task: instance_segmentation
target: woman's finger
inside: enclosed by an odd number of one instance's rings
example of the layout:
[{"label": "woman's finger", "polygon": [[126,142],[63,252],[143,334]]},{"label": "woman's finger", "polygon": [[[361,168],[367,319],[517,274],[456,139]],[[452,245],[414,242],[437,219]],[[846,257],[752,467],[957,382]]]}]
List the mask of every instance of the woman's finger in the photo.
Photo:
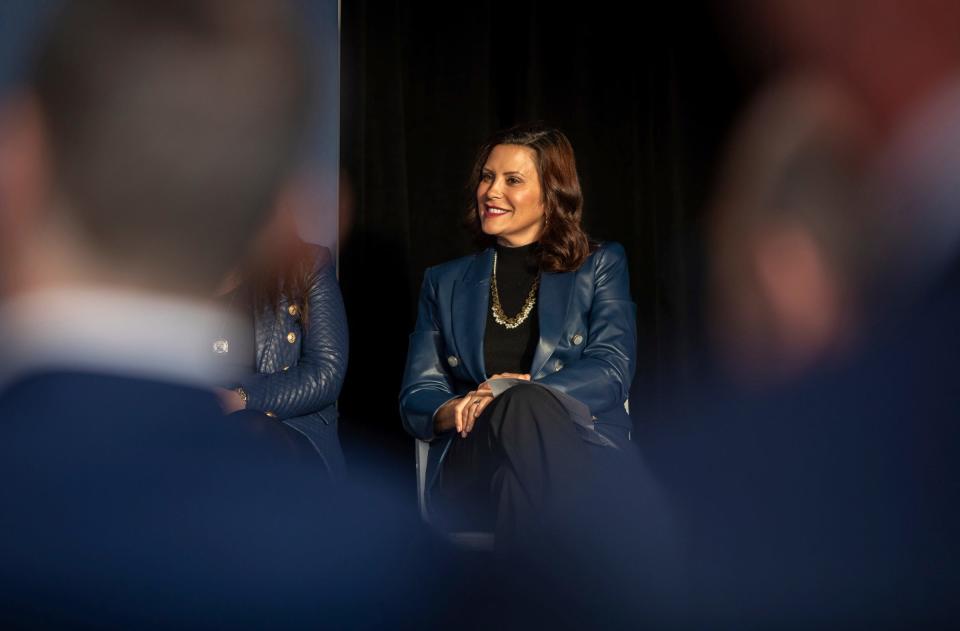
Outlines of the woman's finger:
[{"label": "woman's finger", "polygon": [[456,430],[462,437],[466,437],[465,427],[468,420],[471,416],[471,410],[469,409],[476,395],[475,390],[466,394],[458,405],[457,410],[457,423]]},{"label": "woman's finger", "polygon": [[500,373],[492,376],[478,387],[478,390],[491,390],[490,381],[497,379],[520,379],[529,381],[531,378],[529,374],[513,373]]},{"label": "woman's finger", "polygon": [[467,416],[465,430],[465,434],[469,434],[472,430],[476,422],[479,417],[494,398],[491,393],[478,393],[478,395],[467,409]]},{"label": "woman's finger", "polygon": [[468,394],[461,398],[454,409],[455,419],[455,429],[460,434],[463,430],[464,410],[471,400],[471,396]]},{"label": "woman's finger", "polygon": [[468,395],[471,399],[469,403],[464,410],[464,416],[463,421],[464,425],[461,434],[465,438],[474,426],[475,420],[479,414],[474,410],[485,407],[486,402],[493,400],[491,392],[478,390]]},{"label": "woman's finger", "polygon": [[491,391],[485,391],[481,392],[478,392],[477,404],[471,406],[470,412],[474,418],[478,417],[482,412],[482,411],[494,398]]},{"label": "woman's finger", "polygon": [[508,378],[528,380],[530,379],[530,374],[514,373],[501,373],[491,377],[490,380],[495,379],[503,379]]},{"label": "woman's finger", "polygon": [[464,423],[464,429],[462,435],[465,439],[473,429],[476,418],[473,411],[477,408],[481,399],[474,399],[466,411],[466,417]]},{"label": "woman's finger", "polygon": [[481,400],[478,404],[474,406],[474,417],[476,418],[480,416],[488,405],[493,401],[493,397],[488,397]]}]

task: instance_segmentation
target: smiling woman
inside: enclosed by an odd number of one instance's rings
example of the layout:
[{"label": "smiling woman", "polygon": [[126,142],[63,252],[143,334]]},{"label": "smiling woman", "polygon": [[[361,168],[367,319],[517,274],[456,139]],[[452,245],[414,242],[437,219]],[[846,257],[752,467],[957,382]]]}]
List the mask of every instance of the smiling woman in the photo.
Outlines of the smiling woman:
[{"label": "smiling woman", "polygon": [[565,135],[557,129],[531,123],[496,133],[481,147],[472,171],[469,186],[472,197],[465,220],[480,247],[491,247],[496,243],[516,247],[538,241],[540,245],[538,255],[539,263],[545,271],[566,272],[577,270],[594,247],[581,227],[583,201],[573,149]]},{"label": "smiling woman", "polygon": [[471,202],[467,220],[482,251],[426,270],[417,323],[411,338],[400,401],[405,428],[414,436],[432,442],[427,467],[429,512],[446,527],[473,530],[495,527],[498,548],[542,539],[544,531],[576,516],[560,507],[583,506],[623,463],[631,422],[623,407],[635,367],[636,326],[624,251],[618,243],[592,244],[580,226],[583,203],[572,146],[561,131],[540,125],[523,125],[496,134],[479,150],[470,184]]}]

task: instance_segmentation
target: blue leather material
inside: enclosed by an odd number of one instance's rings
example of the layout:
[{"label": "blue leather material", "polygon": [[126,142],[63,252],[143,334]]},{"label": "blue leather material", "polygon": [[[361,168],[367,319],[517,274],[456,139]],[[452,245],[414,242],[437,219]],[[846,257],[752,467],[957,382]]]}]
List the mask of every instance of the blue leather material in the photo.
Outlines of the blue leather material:
[{"label": "blue leather material", "polygon": [[[625,252],[618,243],[601,244],[574,273],[543,273],[538,293],[540,338],[531,367],[532,380],[566,393],[587,405],[598,424],[631,429],[631,421],[623,406],[635,371],[636,334],[636,309],[629,292],[629,278]],[[417,322],[410,338],[406,367],[400,395],[400,410],[405,429],[416,438],[432,441],[427,467],[428,488],[432,485],[453,435],[436,436],[433,431],[433,414],[445,401],[470,391],[487,378],[484,365],[483,348],[493,257],[492,248],[426,270],[419,302]]]},{"label": "blue leather material", "polygon": [[289,312],[290,303],[283,297],[277,310],[267,309],[255,314],[257,374],[240,382],[248,395],[248,408],[270,413],[307,437],[323,459],[332,476],[339,478],[345,474],[345,464],[337,432],[338,417],[336,404],[343,382],[348,362],[348,329],[345,311],[329,250],[316,246],[315,270],[308,297],[308,324],[304,328],[299,310],[294,315]]}]

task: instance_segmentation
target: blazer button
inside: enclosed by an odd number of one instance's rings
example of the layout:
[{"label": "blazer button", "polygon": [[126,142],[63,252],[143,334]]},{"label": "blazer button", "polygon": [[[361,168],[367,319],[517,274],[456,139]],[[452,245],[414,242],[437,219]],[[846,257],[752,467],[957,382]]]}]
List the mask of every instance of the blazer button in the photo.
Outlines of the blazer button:
[{"label": "blazer button", "polygon": [[455,356],[452,355],[447,358],[447,361],[449,366],[454,368],[458,366],[459,364],[459,359]]},{"label": "blazer button", "polygon": [[286,337],[287,341],[292,344],[295,343],[295,342],[297,338],[296,333],[292,332],[289,332]]},{"label": "blazer button", "polygon": [[560,371],[563,367],[563,363],[559,360],[558,359],[555,363],[555,371]]},{"label": "blazer button", "polygon": [[580,345],[583,341],[584,337],[580,334],[577,334],[572,337],[571,342],[575,345]]},{"label": "blazer button", "polygon": [[271,411],[269,411],[265,412],[265,415],[271,418],[277,418],[277,414]]},{"label": "blazer button", "polygon": [[287,310],[290,316],[295,316],[299,313],[299,309],[297,305],[296,304],[292,304],[290,305],[289,305]]},{"label": "blazer button", "polygon": [[290,367],[291,366],[285,366],[281,369],[284,371],[288,371]]}]

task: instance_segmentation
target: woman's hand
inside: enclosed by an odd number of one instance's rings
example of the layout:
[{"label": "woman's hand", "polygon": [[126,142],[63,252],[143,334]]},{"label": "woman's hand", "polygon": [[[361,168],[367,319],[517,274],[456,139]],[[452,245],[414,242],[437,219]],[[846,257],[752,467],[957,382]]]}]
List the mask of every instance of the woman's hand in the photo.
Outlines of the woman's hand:
[{"label": "woman's hand", "polygon": [[440,407],[435,415],[434,428],[437,433],[444,432],[454,428],[464,439],[469,434],[479,414],[476,409],[482,410],[493,398],[492,391],[478,389],[458,398],[452,399]]},{"label": "woman's hand", "polygon": [[434,427],[436,432],[439,433],[454,429],[465,439],[472,430],[476,420],[493,400],[493,394],[489,382],[496,379],[512,378],[530,381],[531,376],[527,374],[511,373],[502,373],[493,376],[478,386],[477,390],[468,393],[462,397],[453,399],[445,403],[436,413]]},{"label": "woman's hand", "polygon": [[494,399],[490,382],[497,379],[517,379],[529,381],[532,377],[528,374],[512,373],[501,373],[492,376],[480,385],[475,393],[471,393],[477,396],[474,403],[467,403],[465,411],[463,412],[464,422],[464,428],[461,434],[465,438],[472,429],[476,419],[482,414],[485,409]]},{"label": "woman's hand", "polygon": [[528,374],[512,373],[501,373],[492,376],[489,378],[478,387],[478,390],[489,390],[490,388],[489,382],[493,380],[510,378],[530,381],[532,377]]},{"label": "woman's hand", "polygon": [[225,414],[229,414],[241,410],[246,409],[246,404],[240,395],[236,390],[230,390],[222,388],[217,388],[216,393],[222,408]]},{"label": "woman's hand", "polygon": [[459,401],[456,410],[456,431],[465,439],[472,430],[476,420],[485,408],[493,399],[493,393],[490,389],[482,390],[478,388],[478,390],[470,392]]}]

